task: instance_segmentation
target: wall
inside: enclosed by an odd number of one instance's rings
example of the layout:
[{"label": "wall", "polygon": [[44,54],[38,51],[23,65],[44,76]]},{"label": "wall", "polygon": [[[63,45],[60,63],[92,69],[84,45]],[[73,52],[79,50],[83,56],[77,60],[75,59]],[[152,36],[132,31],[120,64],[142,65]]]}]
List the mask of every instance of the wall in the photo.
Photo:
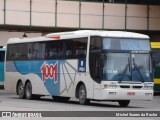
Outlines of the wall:
[{"label": "wall", "polygon": [[29,1],[31,0],[6,0],[6,4],[4,7],[4,0],[0,0],[0,24],[3,25],[5,24],[10,25],[32,26],[49,27],[77,28],[90,29],[113,29],[122,30],[126,29],[133,30],[160,30],[160,16],[159,12],[160,10],[160,6],[152,5],[149,6],[149,15],[148,12],[148,6],[146,5],[142,5],[128,4],[127,7],[123,4],[104,3],[104,7],[102,2],[83,2],[75,1],[61,0],[57,0],[56,4],[56,0],[32,0],[32,2]]},{"label": "wall", "polygon": [[[6,46],[6,44],[9,38],[22,38],[22,37],[24,33],[22,32],[8,32],[2,31],[4,32],[0,31],[0,46]],[[43,35],[40,33],[26,33],[27,37],[37,37]]]}]

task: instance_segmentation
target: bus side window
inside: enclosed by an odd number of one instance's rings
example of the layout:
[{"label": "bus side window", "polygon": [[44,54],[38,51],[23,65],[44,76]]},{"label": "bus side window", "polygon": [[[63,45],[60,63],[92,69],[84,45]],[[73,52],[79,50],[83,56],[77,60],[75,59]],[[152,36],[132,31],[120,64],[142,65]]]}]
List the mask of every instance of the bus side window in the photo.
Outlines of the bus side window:
[{"label": "bus side window", "polygon": [[72,54],[72,50],[68,50],[70,49],[66,50],[66,56],[67,58],[71,58]]},{"label": "bus side window", "polygon": [[56,41],[50,41],[45,44],[45,49],[46,47],[45,52],[45,58],[48,59],[60,59],[64,58],[64,51],[63,47],[64,47],[63,41],[59,40],[58,41],[54,40]]},{"label": "bus side window", "polygon": [[65,55],[66,59],[72,59],[73,57],[73,40],[66,40],[65,43],[65,47],[66,51],[65,49]]},{"label": "bus side window", "polygon": [[84,58],[86,55],[86,50],[82,49],[78,49],[77,51],[76,49],[76,56],[79,58]]},{"label": "bus side window", "polygon": [[49,50],[50,49],[46,48],[45,53],[45,59],[49,59],[50,54],[49,56]]},{"label": "bus side window", "polygon": [[5,51],[0,51],[0,62],[4,62]]},{"label": "bus side window", "polygon": [[85,58],[86,57],[87,47],[87,38],[80,38],[75,41],[76,51],[76,58]]},{"label": "bus side window", "polygon": [[14,57],[12,46],[13,45],[8,45],[7,48],[8,46],[7,54],[7,58],[5,58],[9,61],[13,59]]},{"label": "bus side window", "polygon": [[54,46],[55,47],[51,48],[49,54],[50,58],[57,59],[57,48]]},{"label": "bus side window", "polygon": [[32,55],[33,59],[38,60],[36,59],[41,60],[45,58],[45,50],[46,44],[42,42],[37,42],[39,43],[33,43],[33,48]]},{"label": "bus side window", "polygon": [[32,58],[32,53],[30,48],[28,51],[28,52],[27,56],[30,61]]},{"label": "bus side window", "polygon": [[22,44],[16,44],[14,48],[14,58],[12,59],[19,60],[26,60],[27,56],[27,46],[25,44],[21,43]]},{"label": "bus side window", "polygon": [[33,43],[33,52],[32,50],[33,59],[38,59],[39,57],[39,50],[38,52],[39,48],[39,43]]}]

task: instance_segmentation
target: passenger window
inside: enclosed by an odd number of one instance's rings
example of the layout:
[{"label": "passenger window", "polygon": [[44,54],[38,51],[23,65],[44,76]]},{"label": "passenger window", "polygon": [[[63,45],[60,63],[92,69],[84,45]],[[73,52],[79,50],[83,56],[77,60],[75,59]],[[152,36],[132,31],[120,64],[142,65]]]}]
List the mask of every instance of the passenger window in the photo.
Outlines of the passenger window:
[{"label": "passenger window", "polygon": [[60,42],[59,40],[57,41],[48,42],[46,43],[45,58],[48,59],[60,59],[64,58],[64,54],[63,41],[61,40]]},{"label": "passenger window", "polygon": [[69,59],[84,58],[86,57],[87,49],[87,38],[75,38],[77,39],[70,40],[66,40],[66,58]]},{"label": "passenger window", "polygon": [[33,55],[34,59],[44,59],[45,53],[45,44],[43,43],[35,43],[33,46]]},{"label": "passenger window", "polygon": [[77,39],[67,40],[63,40],[40,42],[25,43],[15,44],[13,45],[11,44],[6,47],[8,47],[7,54],[7,60],[35,60],[52,59],[71,59],[84,58],[86,57],[87,49],[87,38],[75,38]]},{"label": "passenger window", "polygon": [[12,50],[14,51],[9,51],[12,53],[13,57],[11,57],[15,60],[25,60],[27,57],[27,51],[26,53],[27,49],[27,46],[26,45],[22,43],[23,44],[18,44],[14,45],[13,49]]}]

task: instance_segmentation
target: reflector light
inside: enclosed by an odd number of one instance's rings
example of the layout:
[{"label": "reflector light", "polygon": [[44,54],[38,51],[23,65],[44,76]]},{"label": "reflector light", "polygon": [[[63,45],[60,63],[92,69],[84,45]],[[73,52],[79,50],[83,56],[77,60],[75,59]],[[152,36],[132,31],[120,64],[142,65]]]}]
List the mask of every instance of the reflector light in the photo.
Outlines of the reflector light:
[{"label": "reflector light", "polygon": [[152,93],[145,93],[145,96],[152,96]]},{"label": "reflector light", "polygon": [[49,38],[56,39],[60,39],[60,36],[46,36]]}]

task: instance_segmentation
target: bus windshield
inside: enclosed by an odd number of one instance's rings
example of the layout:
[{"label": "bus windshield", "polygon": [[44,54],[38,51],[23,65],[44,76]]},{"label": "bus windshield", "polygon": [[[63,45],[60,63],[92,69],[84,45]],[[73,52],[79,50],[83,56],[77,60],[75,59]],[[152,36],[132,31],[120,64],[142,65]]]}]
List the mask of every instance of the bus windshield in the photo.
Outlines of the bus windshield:
[{"label": "bus windshield", "polygon": [[102,65],[103,67],[103,80],[121,81],[131,81],[129,80],[135,81],[148,82],[152,81],[151,77],[150,62],[150,55],[148,54],[139,54],[121,53],[105,53],[104,65]]},{"label": "bus windshield", "polygon": [[[134,38],[117,38],[97,37],[92,37],[91,45],[90,64],[90,70],[92,78],[99,82],[102,80],[115,81],[120,81],[118,82],[125,81],[133,81],[148,82],[152,82],[152,74],[151,61],[150,50],[151,52],[150,46],[149,39]],[[94,67],[93,63],[94,64],[96,65]],[[101,58],[103,55],[103,59]]]},{"label": "bus windshield", "polygon": [[103,63],[104,63],[103,68],[103,79],[108,80],[127,80],[131,79],[128,77],[130,76],[129,67],[128,59],[130,56],[130,54],[126,53],[106,53],[105,55],[105,59]]}]

